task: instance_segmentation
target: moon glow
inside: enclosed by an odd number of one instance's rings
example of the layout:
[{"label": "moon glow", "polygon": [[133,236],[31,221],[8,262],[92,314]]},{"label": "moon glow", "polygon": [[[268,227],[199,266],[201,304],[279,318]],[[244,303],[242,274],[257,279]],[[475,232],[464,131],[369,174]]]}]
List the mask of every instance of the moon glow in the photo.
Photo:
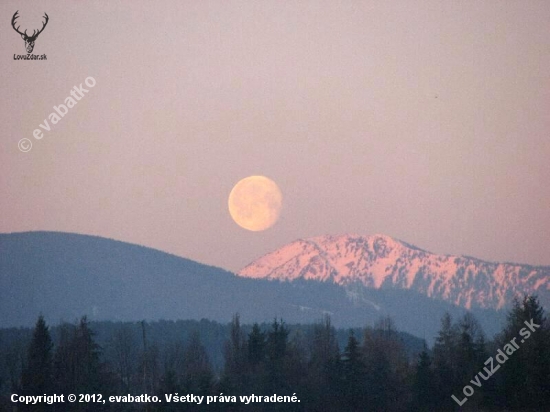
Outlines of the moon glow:
[{"label": "moon glow", "polygon": [[228,203],[229,212],[234,221],[243,228],[252,231],[263,231],[273,226],[279,217],[282,205],[282,195],[280,190],[276,183],[267,177],[261,176],[249,176],[239,181],[233,188],[229,196]]}]

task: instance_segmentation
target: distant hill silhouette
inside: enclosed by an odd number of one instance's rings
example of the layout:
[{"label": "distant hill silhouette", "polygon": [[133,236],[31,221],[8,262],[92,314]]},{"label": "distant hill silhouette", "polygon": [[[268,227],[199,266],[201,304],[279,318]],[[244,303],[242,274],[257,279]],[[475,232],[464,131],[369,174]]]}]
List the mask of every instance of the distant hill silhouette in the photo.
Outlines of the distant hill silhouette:
[{"label": "distant hill silhouette", "polygon": [[[234,313],[239,312],[246,323],[270,321],[277,316],[290,323],[308,323],[318,320],[326,313],[330,314],[336,327],[360,327],[372,324],[382,316],[389,315],[393,317],[398,329],[431,340],[439,329],[441,316],[447,311],[456,316],[463,314],[465,309],[429,298],[413,290],[370,289],[358,286],[356,292],[350,293],[350,284],[345,288],[336,284],[311,280],[299,280],[284,282],[239,277],[222,269],[202,264],[153,249],[100,237],[56,232],[27,232],[0,235],[0,327],[31,326],[41,312],[52,324],[62,320],[71,322],[84,314],[93,320],[131,321],[143,319],[209,319],[220,322],[228,322]],[[490,310],[476,310],[475,314],[489,336],[500,328],[504,314]]]}]

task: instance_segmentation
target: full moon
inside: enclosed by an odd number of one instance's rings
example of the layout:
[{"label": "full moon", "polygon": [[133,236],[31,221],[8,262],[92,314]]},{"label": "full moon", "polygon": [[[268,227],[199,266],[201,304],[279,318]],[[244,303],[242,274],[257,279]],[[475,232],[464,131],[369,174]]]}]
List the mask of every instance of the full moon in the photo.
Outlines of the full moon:
[{"label": "full moon", "polygon": [[239,181],[233,188],[229,196],[228,205],[231,216],[236,223],[243,228],[252,231],[260,231],[268,229],[275,224],[279,217],[282,205],[282,195],[280,190],[276,183],[267,177],[261,176],[249,176]]}]

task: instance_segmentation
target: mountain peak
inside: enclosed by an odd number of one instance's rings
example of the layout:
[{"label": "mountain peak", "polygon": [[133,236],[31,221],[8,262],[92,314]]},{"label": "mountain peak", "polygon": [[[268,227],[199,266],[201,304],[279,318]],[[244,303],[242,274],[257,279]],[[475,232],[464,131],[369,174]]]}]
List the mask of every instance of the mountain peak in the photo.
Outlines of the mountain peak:
[{"label": "mountain peak", "polygon": [[241,270],[238,274],[245,277],[274,279],[288,281],[299,279],[311,279],[324,282],[331,282],[342,285],[361,284],[368,288],[389,288],[412,289],[433,298],[443,300],[467,308],[476,307],[500,309],[510,304],[513,298],[524,293],[537,293],[547,308],[550,303],[550,267],[534,267],[527,265],[488,262],[465,256],[436,255],[384,234],[365,236],[353,234],[327,235],[297,240],[261,257]]},{"label": "mountain peak", "polygon": [[339,284],[345,284],[355,280],[360,280],[368,286],[379,288],[384,279],[379,272],[373,273],[367,278],[362,275],[367,267],[375,260],[379,263],[396,256],[401,253],[405,247],[402,243],[386,235],[378,234],[367,236],[352,234],[343,234],[341,235],[326,235],[303,239],[299,239],[279,249],[260,258],[247,266],[239,272],[240,276],[259,278],[266,278],[284,280],[293,280],[298,278],[313,279],[323,281],[331,280]]}]

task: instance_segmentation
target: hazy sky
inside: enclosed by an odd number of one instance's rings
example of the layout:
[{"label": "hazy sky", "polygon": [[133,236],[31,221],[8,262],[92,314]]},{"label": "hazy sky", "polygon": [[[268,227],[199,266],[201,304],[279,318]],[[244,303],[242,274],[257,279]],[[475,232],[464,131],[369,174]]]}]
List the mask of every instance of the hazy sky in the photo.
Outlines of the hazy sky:
[{"label": "hazy sky", "polygon": [[[464,254],[490,260],[550,265],[550,9],[548,1],[224,1],[37,1],[24,3],[4,0],[0,4],[0,109],[1,140],[0,163],[0,232],[47,230],[92,234],[145,245],[235,271],[259,256],[296,239],[324,234],[387,234],[437,253]],[[234,224],[227,210],[227,198],[234,184],[248,175],[265,175],[277,182],[283,194],[283,209],[279,223],[264,232],[249,232]],[[32,131],[90,75],[97,83],[86,95],[39,141]],[[47,61],[14,61],[13,54],[26,54],[23,40],[9,24],[17,9],[22,28],[40,28],[43,11],[51,20],[36,41],[34,54],[47,54]],[[28,137],[34,145],[29,153],[18,151],[18,140]]]}]

